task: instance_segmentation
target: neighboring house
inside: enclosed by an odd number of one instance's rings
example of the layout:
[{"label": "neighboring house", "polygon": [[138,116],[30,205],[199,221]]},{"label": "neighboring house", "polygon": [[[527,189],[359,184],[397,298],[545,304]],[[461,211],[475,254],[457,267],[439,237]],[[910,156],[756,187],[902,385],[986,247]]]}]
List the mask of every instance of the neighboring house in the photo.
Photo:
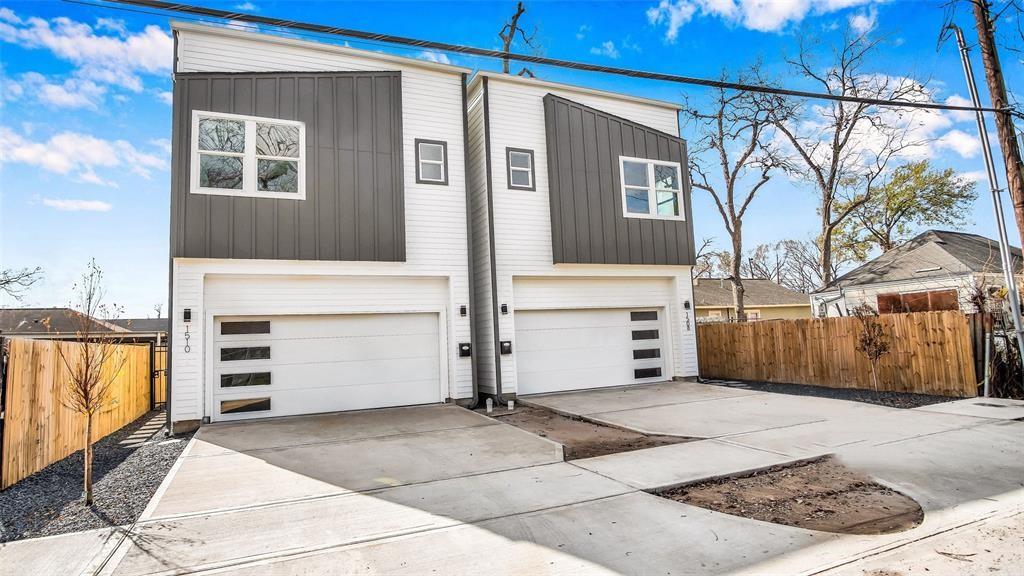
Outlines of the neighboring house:
[{"label": "neighboring house", "polygon": [[[929,230],[836,279],[827,287],[810,295],[815,316],[834,316],[849,315],[859,304],[866,304],[880,313],[893,313],[938,310],[958,310],[975,312],[970,295],[978,289],[994,292],[1005,286],[998,242],[981,236],[960,232]],[[1022,259],[1020,248],[1011,248],[1015,273],[1020,275]]]},{"label": "neighboring house", "polygon": [[503,74],[480,72],[469,82],[469,164],[473,227],[476,341],[474,345],[481,393],[507,399],[519,395],[660,381],[697,375],[690,269],[695,258],[685,143],[678,136],[678,105]]},{"label": "neighboring house", "polygon": [[[0,310],[0,336],[45,339],[74,340],[80,338],[79,330],[85,317],[81,312],[68,308],[9,308]],[[124,342],[141,343],[150,342],[157,343],[166,340],[167,319],[127,319],[107,320],[88,318],[91,325],[89,331],[92,338],[112,338]]]},{"label": "neighboring house", "polygon": [[[470,404],[483,393],[504,399],[522,393],[656,381],[697,374],[689,273],[694,258],[684,143],[677,136],[677,105],[481,72],[471,83],[465,68],[296,39],[195,24],[172,23],[175,41],[171,239],[171,416],[175,431],[214,421],[457,401]],[[618,179],[622,167],[631,172],[625,188]]]},{"label": "neighboring house", "polygon": [[[745,312],[748,320],[787,319],[808,318],[812,317],[810,300],[807,294],[786,288],[767,279],[743,279]],[[694,282],[694,298],[697,321],[709,322],[734,320],[736,316],[734,306],[731,280],[719,278],[696,278]]]},{"label": "neighboring house", "polygon": [[463,93],[468,69],[340,46],[175,21],[171,243],[171,419],[177,431],[206,420],[219,421],[473,399],[468,252],[464,158]]}]

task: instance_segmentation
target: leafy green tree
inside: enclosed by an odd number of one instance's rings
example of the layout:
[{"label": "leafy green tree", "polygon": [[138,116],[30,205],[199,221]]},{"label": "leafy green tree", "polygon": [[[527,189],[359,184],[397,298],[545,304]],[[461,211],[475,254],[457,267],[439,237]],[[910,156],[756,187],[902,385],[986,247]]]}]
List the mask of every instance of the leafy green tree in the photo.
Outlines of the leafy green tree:
[{"label": "leafy green tree", "polygon": [[851,216],[838,232],[836,243],[853,253],[858,260],[865,260],[872,249],[876,247],[885,252],[899,245],[924,227],[945,226],[959,228],[970,213],[970,209],[977,196],[974,182],[956,175],[952,169],[936,170],[925,160],[898,167],[884,184],[872,190],[867,201],[853,208]]}]

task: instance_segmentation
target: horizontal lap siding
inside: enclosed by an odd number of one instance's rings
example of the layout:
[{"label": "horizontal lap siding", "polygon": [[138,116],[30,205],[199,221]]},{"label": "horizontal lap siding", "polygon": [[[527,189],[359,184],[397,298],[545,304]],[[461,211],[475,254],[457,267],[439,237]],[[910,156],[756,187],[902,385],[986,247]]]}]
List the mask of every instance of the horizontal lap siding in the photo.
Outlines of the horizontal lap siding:
[{"label": "horizontal lap siding", "polygon": [[[384,263],[332,262],[280,262],[281,274],[386,275],[448,277],[449,338],[452,343],[470,341],[469,317],[458,316],[457,306],[469,303],[468,283],[464,155],[462,126],[461,75],[341,53],[276,43],[263,36],[232,37],[183,29],[179,32],[177,72],[373,71],[390,70],[401,71],[402,127],[405,234],[405,262]],[[203,278],[209,271],[223,271],[225,263],[179,260],[174,265],[174,334],[172,360],[172,413],[175,421],[202,417],[202,360],[196,348],[202,344],[203,292]],[[446,141],[449,158],[449,186],[440,186],[415,183],[415,138]],[[472,395],[471,360],[457,357],[451,343],[450,376],[453,397],[466,398]],[[190,326],[192,353],[184,354],[182,309],[191,307],[194,320]],[[266,273],[275,269],[272,262],[252,261],[247,273]],[[199,238],[185,240],[205,242],[200,230]],[[178,133],[174,138],[185,141]]]},{"label": "horizontal lap siding", "polygon": [[[673,135],[678,129],[676,110],[665,107],[585,93],[507,82],[491,76],[489,84],[489,98],[493,176],[498,304],[507,303],[514,311],[516,307],[513,278],[539,276],[563,278],[570,282],[579,277],[658,277],[670,283],[672,295],[669,312],[675,350],[674,376],[693,376],[697,374],[695,326],[691,310],[686,310],[686,302],[693,302],[689,266],[603,265],[553,265],[551,215],[548,188],[548,174],[543,97],[552,93]],[[537,191],[509,190],[505,162],[505,147],[530,149],[534,151]],[[501,356],[502,388],[505,393],[516,392],[514,354]],[[502,340],[513,340],[515,331],[514,314],[498,315]],[[587,306],[586,298],[579,298],[576,305]],[[591,280],[594,284],[600,291],[600,282]]]}]

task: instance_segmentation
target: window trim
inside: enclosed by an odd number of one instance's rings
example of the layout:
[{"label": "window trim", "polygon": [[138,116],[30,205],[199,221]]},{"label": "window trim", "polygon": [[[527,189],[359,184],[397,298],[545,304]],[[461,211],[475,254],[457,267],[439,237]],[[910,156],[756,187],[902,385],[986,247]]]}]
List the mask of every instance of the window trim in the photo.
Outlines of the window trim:
[{"label": "window trim", "polygon": [[[414,148],[416,179],[416,183],[432,185],[448,185],[449,183],[447,142],[445,141],[422,139],[414,139]],[[420,144],[439,145],[442,149],[442,159],[440,162],[432,160],[421,160],[420,149]],[[436,180],[424,178],[421,171],[422,163],[437,164],[441,164],[443,173],[443,180]]]},{"label": "window trim", "polygon": [[[520,148],[506,147],[506,164],[507,188],[515,190],[536,191],[536,170],[535,172],[536,162],[534,150]],[[511,175],[513,170],[520,171],[524,171],[527,169],[518,167],[513,169],[511,162],[511,153],[517,153],[526,154],[530,160],[530,169],[529,167],[530,182],[529,186],[513,185]]]},{"label": "window trim", "polygon": [[[284,119],[198,110],[193,110],[190,137],[190,193],[195,194],[257,198],[300,200],[306,200],[305,174],[306,156],[306,134],[304,122]],[[211,153],[199,150],[199,121],[204,118],[218,118],[245,122],[244,153],[212,152],[213,155],[239,157],[243,159],[243,181],[241,189],[232,189],[210,188],[200,186],[200,153]],[[261,156],[256,154],[255,128],[257,123],[297,126],[299,130],[299,156],[295,157]],[[297,161],[297,189],[295,193],[288,192],[258,191],[258,159]]]},{"label": "window trim", "polygon": [[[680,163],[671,161],[624,156],[619,156],[619,168],[620,198],[622,205],[622,213],[624,217],[629,218],[664,220],[686,221],[686,211],[683,180],[684,176]],[[649,184],[647,188],[649,210],[655,210],[646,214],[629,212],[627,206],[626,192],[627,188],[624,175],[624,162],[642,163],[647,165]],[[656,165],[666,166],[675,168],[679,177],[679,189],[672,192],[677,195],[679,215],[665,215],[657,214],[657,200],[656,195],[658,191],[667,192],[671,189],[660,189],[655,186],[654,169]],[[630,186],[630,188],[641,188],[638,186]]]}]

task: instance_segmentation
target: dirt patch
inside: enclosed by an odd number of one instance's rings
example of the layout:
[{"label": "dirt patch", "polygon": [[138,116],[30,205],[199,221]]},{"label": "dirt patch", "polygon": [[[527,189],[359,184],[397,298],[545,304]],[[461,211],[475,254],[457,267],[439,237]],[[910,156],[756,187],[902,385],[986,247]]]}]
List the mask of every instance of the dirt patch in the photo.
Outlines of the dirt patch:
[{"label": "dirt patch", "polygon": [[901,409],[909,409],[958,400],[963,398],[890,391],[879,391],[845,388],[833,388],[810,385],[726,380],[712,380],[702,381],[707,384],[765,392],[804,396],[808,396],[853,401]]},{"label": "dirt patch", "polygon": [[520,405],[511,412],[500,408],[488,415],[509,424],[550,439],[563,445],[566,461],[599,456],[691,441],[697,439],[671,436],[647,435],[565,416],[549,410]]},{"label": "dirt patch", "polygon": [[806,463],[770,469],[744,477],[721,479],[666,491],[662,496],[685,503],[733,515],[802,528],[838,533],[873,535],[903,531],[920,524],[923,519],[923,511],[913,499],[872,481],[866,476],[848,468],[831,456]]}]

